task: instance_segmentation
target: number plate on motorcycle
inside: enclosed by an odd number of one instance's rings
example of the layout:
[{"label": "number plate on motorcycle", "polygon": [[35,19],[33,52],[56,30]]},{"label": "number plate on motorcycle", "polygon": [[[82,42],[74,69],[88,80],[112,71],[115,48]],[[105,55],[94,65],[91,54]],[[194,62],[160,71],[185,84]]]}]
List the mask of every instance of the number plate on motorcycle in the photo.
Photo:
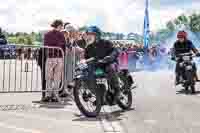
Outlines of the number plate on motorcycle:
[{"label": "number plate on motorcycle", "polygon": [[189,61],[190,60],[190,56],[183,56],[183,60],[185,61]]},{"label": "number plate on motorcycle", "polygon": [[98,78],[100,79],[96,79],[96,83],[99,84],[107,84],[107,79],[105,78]]},{"label": "number plate on motorcycle", "polygon": [[188,70],[191,70],[192,68],[192,66],[188,65],[190,66],[186,66],[187,71]]}]

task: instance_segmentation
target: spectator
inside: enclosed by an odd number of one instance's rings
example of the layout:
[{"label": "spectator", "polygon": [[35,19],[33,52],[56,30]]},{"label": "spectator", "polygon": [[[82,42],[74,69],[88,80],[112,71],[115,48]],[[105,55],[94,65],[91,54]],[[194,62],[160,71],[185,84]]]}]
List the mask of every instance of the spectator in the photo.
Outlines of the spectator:
[{"label": "spectator", "polygon": [[66,58],[67,61],[66,66],[66,72],[65,76],[66,74],[65,80],[66,78],[66,83],[64,83],[68,86],[71,82],[72,84],[73,79],[73,75],[74,69],[76,63],[80,58],[80,53],[83,52],[83,48],[82,50],[80,47],[84,48],[86,44],[85,40],[84,39],[80,40],[79,39],[79,33],[77,29],[72,24],[68,23],[66,23],[64,28],[65,40],[67,40],[66,47],[67,48],[66,51],[67,51]]},{"label": "spectator", "polygon": [[83,49],[86,47],[86,34],[84,32],[81,37],[77,42],[78,46]]},{"label": "spectator", "polygon": [[[35,53],[36,57],[35,57],[37,61],[37,63],[40,68],[41,72],[42,88],[43,92],[42,93],[42,97],[41,101],[45,101],[46,100],[45,96],[46,98],[46,92],[44,92],[46,89],[46,85],[45,70],[45,66],[47,57],[45,55],[45,49],[43,48],[39,48],[41,49],[37,49]],[[19,49],[19,55],[21,55],[21,49]]]},{"label": "spectator", "polygon": [[[46,73],[45,77],[47,82],[47,89],[59,89],[62,82],[62,79],[64,67],[63,57],[62,52],[57,49],[53,49],[52,48],[48,49],[48,57],[46,61],[46,65],[45,67]],[[63,33],[61,32],[63,28],[63,24],[62,20],[56,20],[50,25],[54,28],[53,29],[46,33],[44,37],[44,46],[55,47],[61,48],[64,52],[65,50],[65,42],[66,44],[65,38]],[[50,92],[46,93],[49,94],[42,100],[46,101],[50,101],[49,100],[57,102],[58,101],[57,96],[58,98],[58,94],[54,92]],[[52,82],[54,82],[54,87],[52,87]]]}]

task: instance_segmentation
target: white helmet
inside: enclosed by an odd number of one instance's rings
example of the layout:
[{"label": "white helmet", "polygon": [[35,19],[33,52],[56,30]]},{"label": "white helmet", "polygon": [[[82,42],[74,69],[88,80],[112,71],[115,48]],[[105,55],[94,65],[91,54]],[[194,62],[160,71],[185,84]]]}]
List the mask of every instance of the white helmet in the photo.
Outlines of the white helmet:
[{"label": "white helmet", "polygon": [[71,23],[66,23],[64,26],[64,31],[69,32],[74,32],[78,31],[75,25],[69,24]]}]

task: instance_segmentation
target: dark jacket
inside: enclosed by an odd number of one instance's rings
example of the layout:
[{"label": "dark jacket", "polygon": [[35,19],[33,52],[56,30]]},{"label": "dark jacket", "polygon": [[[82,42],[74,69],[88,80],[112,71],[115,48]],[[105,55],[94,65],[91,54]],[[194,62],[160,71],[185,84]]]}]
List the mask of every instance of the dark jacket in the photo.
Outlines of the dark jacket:
[{"label": "dark jacket", "polygon": [[[64,53],[65,51],[65,43],[66,45],[64,34],[61,32],[54,30],[47,32],[44,37],[44,46],[55,47],[61,48],[63,51]],[[47,53],[49,53],[48,56],[48,57],[53,58],[61,57],[61,51],[57,49],[52,49],[50,48]]]},{"label": "dark jacket", "polygon": [[178,54],[191,52],[192,51],[195,53],[198,51],[190,40],[186,40],[186,41],[182,43],[178,41],[175,42],[173,46],[173,52],[174,56],[177,56]]},{"label": "dark jacket", "polygon": [[79,41],[78,39],[77,44],[80,48],[85,49],[86,47],[86,41],[83,39],[80,40]]},{"label": "dark jacket", "polygon": [[112,43],[110,41],[104,40],[99,40],[99,41],[86,47],[85,52],[85,58],[88,59],[92,57],[94,57],[98,60],[99,59],[104,59],[104,57],[108,56],[112,56],[111,57],[108,61],[108,63],[117,62],[117,58],[119,54],[119,51],[115,48],[114,48]]},{"label": "dark jacket", "polygon": [[0,35],[0,45],[6,45],[7,43],[7,41],[5,35],[1,34]]}]

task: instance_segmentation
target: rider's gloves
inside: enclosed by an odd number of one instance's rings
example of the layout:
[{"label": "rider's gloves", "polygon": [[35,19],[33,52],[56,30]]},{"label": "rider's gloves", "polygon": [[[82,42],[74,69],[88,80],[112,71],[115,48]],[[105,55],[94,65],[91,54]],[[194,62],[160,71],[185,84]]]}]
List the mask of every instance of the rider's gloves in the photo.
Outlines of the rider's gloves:
[{"label": "rider's gloves", "polygon": [[79,63],[83,64],[87,61],[84,59],[83,59],[79,61],[81,62]]},{"label": "rider's gloves", "polygon": [[196,56],[200,57],[200,53],[197,53]]},{"label": "rider's gloves", "polygon": [[105,58],[103,59],[105,63],[112,62],[114,58],[113,56],[105,56],[107,57],[103,57]]},{"label": "rider's gloves", "polygon": [[103,59],[99,59],[101,60],[98,60],[98,64],[99,63],[103,64],[107,62]]}]

